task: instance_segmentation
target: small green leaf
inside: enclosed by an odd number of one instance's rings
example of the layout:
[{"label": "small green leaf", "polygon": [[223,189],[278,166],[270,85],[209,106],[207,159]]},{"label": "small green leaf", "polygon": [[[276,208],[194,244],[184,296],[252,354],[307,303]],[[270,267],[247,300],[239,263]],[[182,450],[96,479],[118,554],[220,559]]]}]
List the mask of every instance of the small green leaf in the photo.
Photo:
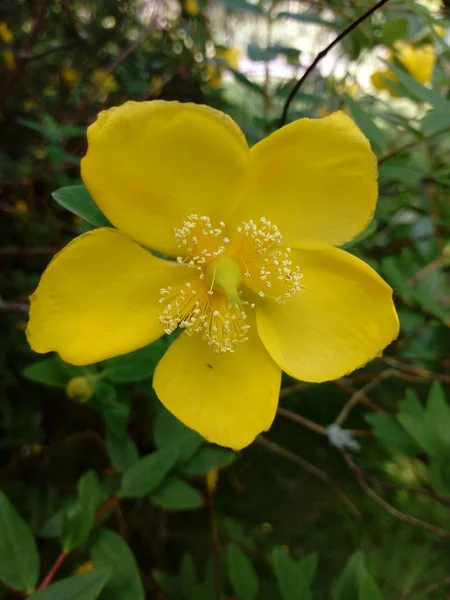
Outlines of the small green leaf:
[{"label": "small green leaf", "polygon": [[201,475],[205,474],[210,470],[222,468],[228,466],[236,460],[237,456],[235,452],[224,448],[208,447],[204,447],[195,455],[183,469],[183,473],[187,475]]},{"label": "small green leaf", "polygon": [[419,453],[423,450],[412,437],[400,424],[395,418],[384,414],[370,413],[365,416],[365,420],[372,425],[372,432],[377,439],[383,444],[397,451],[410,455],[414,455]]},{"label": "small green leaf", "polygon": [[441,382],[434,382],[431,387],[425,412],[425,435],[428,452],[435,458],[444,460],[448,457],[450,449],[450,410],[447,403]]},{"label": "small green leaf", "polygon": [[406,39],[408,32],[409,28],[409,24],[408,20],[402,17],[395,17],[389,19],[384,25],[382,31],[382,36],[381,40],[384,45],[388,46],[392,46],[394,42],[400,39]]},{"label": "small green leaf", "polygon": [[136,561],[134,556],[128,545],[121,536],[115,532],[108,530],[103,530],[98,534],[91,551],[91,556],[96,567],[104,568],[102,567],[110,568],[111,574],[104,591],[105,600],[145,600],[145,593]]},{"label": "small green leaf", "polygon": [[96,511],[100,500],[100,484],[97,476],[95,472],[91,470],[82,476],[78,483],[78,497],[77,501],[67,512],[67,518],[62,536],[62,542],[63,548],[66,552],[70,551],[84,543],[87,539],[94,523]]},{"label": "small green leaf", "polygon": [[364,554],[360,551],[356,551],[350,558],[347,563],[336,584],[333,595],[333,600],[358,600],[360,583],[366,572],[366,567]]},{"label": "small green leaf", "polygon": [[115,468],[120,472],[124,472],[131,468],[139,459],[139,454],[134,442],[130,436],[117,436],[109,429],[107,429],[105,442],[110,459]]},{"label": "small green leaf", "polygon": [[259,587],[259,583],[257,575],[251,561],[242,549],[236,543],[232,542],[227,546],[227,558],[229,579],[235,594],[242,600],[254,600],[258,592]]},{"label": "small green leaf", "polygon": [[178,454],[178,461],[184,463],[188,462],[204,441],[202,436],[179,421],[175,416],[162,406],[156,419],[153,432],[156,445],[160,448],[174,448]]},{"label": "small green leaf", "polygon": [[361,104],[354,101],[348,94],[344,94],[345,101],[349,107],[353,118],[357,125],[370,141],[374,150],[379,153],[384,153],[388,146],[389,141],[384,132],[377,126],[369,113],[365,111]]},{"label": "small green leaf", "polygon": [[275,547],[272,553],[272,557],[276,579],[283,600],[310,600],[312,596],[311,587],[317,569],[318,559],[317,554],[310,554],[304,557],[297,562],[292,558],[281,548]]},{"label": "small green leaf", "polygon": [[96,569],[90,572],[68,578],[53,584],[32,596],[33,600],[96,600],[105,586],[110,576],[110,569]]},{"label": "small green leaf", "polygon": [[95,203],[84,185],[74,185],[60,188],[52,193],[53,198],[59,205],[97,227],[113,227],[108,220],[102,213]]},{"label": "small green leaf", "polygon": [[426,87],[411,76],[401,68],[394,64],[386,61],[383,61],[388,68],[395,74],[400,82],[412,96],[413,96],[424,102],[428,103],[435,108],[442,109],[446,111],[450,111],[450,102],[437,91]]},{"label": "small green leaf", "polygon": [[167,481],[153,493],[151,495],[151,499],[154,504],[168,510],[187,510],[199,508],[203,505],[203,498],[201,494],[196,488],[184,481],[176,477],[172,477]]},{"label": "small green leaf", "polygon": [[158,450],[138,460],[125,472],[122,482],[121,496],[125,498],[136,498],[145,496],[154,490],[161,484],[177,461],[178,453],[174,448],[170,447]]},{"label": "small green leaf", "polygon": [[23,376],[35,382],[52,387],[64,388],[69,381],[70,377],[57,357],[40,360],[26,367],[22,372]]},{"label": "small green leaf", "polygon": [[402,426],[410,435],[417,443],[422,449],[427,451],[427,441],[425,435],[425,431],[424,424],[422,420],[409,414],[400,413],[397,415],[397,419]]},{"label": "small green leaf", "polygon": [[22,518],[4,493],[0,490],[0,581],[10,587],[30,594],[33,592],[39,576],[39,557],[34,537],[29,527]]},{"label": "small green leaf", "polygon": [[358,600],[384,600],[379,589],[372,576],[367,572],[362,576],[360,583],[359,591]]},{"label": "small green leaf", "polygon": [[142,381],[151,378],[157,364],[167,349],[168,345],[168,341],[160,339],[152,344],[130,353],[105,361],[104,365],[107,372],[107,376],[112,382],[120,384]]}]

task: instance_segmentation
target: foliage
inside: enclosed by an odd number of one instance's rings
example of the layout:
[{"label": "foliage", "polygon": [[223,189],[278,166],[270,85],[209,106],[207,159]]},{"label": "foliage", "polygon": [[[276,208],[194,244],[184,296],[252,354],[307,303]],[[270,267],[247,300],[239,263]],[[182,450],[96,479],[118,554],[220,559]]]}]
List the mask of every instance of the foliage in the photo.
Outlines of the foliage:
[{"label": "foliage", "polygon": [[[88,367],[73,367],[56,356],[35,357],[23,339],[28,299],[49,259],[72,237],[93,227],[109,225],[80,181],[79,162],[85,151],[85,129],[99,111],[129,99],[165,99],[205,103],[230,113],[254,144],[276,128],[293,84],[323,46],[363,13],[362,4],[329,0],[296,4],[262,0],[175,0],[171,3],[104,0],[98,2],[45,0],[34,3],[19,0],[0,7],[0,64],[1,318],[0,450],[2,459],[0,505],[0,598],[7,600],[29,596],[38,600],[167,598],[171,600],[208,600],[217,598],[307,600],[442,599],[448,585],[447,556],[450,485],[449,329],[450,321],[450,181],[449,4],[392,1],[348,35],[303,84],[289,108],[289,119],[323,116],[335,110],[346,110],[367,136],[378,158],[380,197],[374,221],[348,249],[374,267],[393,287],[401,324],[401,337],[371,364],[338,381],[315,386],[284,379],[280,412],[272,431],[240,454],[211,445],[171,416],[156,400],[151,383],[154,368],[170,342],[167,335],[147,348]],[[381,63],[398,41],[433,46],[437,59],[431,84],[420,83],[400,62]],[[368,82],[371,72],[388,66],[396,78],[388,84],[395,94],[377,90]]]}]

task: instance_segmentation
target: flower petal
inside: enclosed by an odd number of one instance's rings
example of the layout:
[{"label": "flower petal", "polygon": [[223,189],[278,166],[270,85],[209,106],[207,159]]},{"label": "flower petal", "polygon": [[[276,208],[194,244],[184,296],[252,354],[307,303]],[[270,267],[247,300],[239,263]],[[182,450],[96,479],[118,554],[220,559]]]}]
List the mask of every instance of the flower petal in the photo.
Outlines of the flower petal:
[{"label": "flower petal", "polygon": [[250,444],[259,433],[269,428],[275,416],[278,401],[281,378],[281,371],[269,356],[253,328],[253,332],[248,341],[239,344],[234,353],[216,353],[199,334],[188,336],[185,332],[171,346],[156,368],[153,381],[154,388],[161,402],[181,421],[204,436],[208,441],[236,449],[240,449]]},{"label": "flower petal", "polygon": [[281,231],[286,246],[307,245],[339,245],[353,238],[367,226],[374,212],[377,198],[377,176],[376,161],[368,141],[351,119],[341,111],[321,119],[300,119],[275,132],[252,148],[250,152],[250,176],[243,192],[244,201],[233,217],[236,222],[250,218],[256,220],[263,216],[272,221]]},{"label": "flower petal", "polygon": [[132,238],[156,250],[171,255],[179,255],[173,231],[173,227],[181,227],[185,219],[192,213],[209,216],[213,222],[220,221],[236,208],[233,189],[246,167],[249,154],[245,137],[231,118],[216,110],[205,106],[174,102],[151,101],[147,102],[128,102],[121,106],[100,113],[97,120],[88,130],[88,151],[81,164],[83,180],[96,203],[114,225]]},{"label": "flower petal", "polygon": [[282,369],[297,379],[313,382],[320,382],[339,378],[362,366],[379,354],[398,335],[399,325],[392,299],[392,290],[377,274],[372,268],[357,258],[339,249],[329,248],[324,250],[292,251],[292,256],[304,274],[302,282],[306,288],[282,305],[265,302],[257,307],[257,327],[262,340],[271,356]]},{"label": "flower petal", "polygon": [[66,362],[78,365],[89,364],[129,352],[149,344],[163,334],[163,327],[159,321],[161,306],[158,302],[161,287],[179,280],[187,281],[194,271],[185,266],[158,259],[121,233],[113,229],[103,228],[83,234],[74,240],[55,256],[44,273],[37,289],[31,298],[30,320],[27,329],[27,338],[34,351],[41,353],[56,350]]}]

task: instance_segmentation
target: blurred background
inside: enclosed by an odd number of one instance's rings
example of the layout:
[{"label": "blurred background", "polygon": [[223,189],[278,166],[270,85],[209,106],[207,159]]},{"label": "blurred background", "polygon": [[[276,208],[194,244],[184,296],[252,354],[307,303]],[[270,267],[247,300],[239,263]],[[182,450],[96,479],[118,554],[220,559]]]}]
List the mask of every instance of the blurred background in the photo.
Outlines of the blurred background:
[{"label": "blurred background", "polygon": [[[162,409],[151,388],[152,371],[168,344],[165,339],[135,353],[87,368],[71,367],[58,358],[33,355],[24,338],[29,298],[51,257],[71,239],[92,227],[65,193],[51,197],[56,189],[80,184],[79,162],[86,149],[86,128],[101,110],[131,100],[165,99],[208,104],[234,117],[252,145],[276,129],[294,83],[327,44],[376,2],[367,0],[17,0],[0,3],[0,490],[0,599],[11,600],[37,594],[38,600],[166,600],[380,600],[442,600],[450,597],[450,281],[450,3],[446,0],[390,0],[325,56],[298,92],[289,108],[288,121],[303,117],[319,118],[339,109],[348,112],[369,139],[379,161],[380,197],[374,221],[347,249],[373,266],[394,288],[402,335],[378,359],[346,378],[326,384],[306,384],[284,377],[279,414],[271,430],[239,454],[206,444]],[[176,447],[179,457],[175,465],[163,466],[159,481],[154,480],[157,458],[166,446]]]}]

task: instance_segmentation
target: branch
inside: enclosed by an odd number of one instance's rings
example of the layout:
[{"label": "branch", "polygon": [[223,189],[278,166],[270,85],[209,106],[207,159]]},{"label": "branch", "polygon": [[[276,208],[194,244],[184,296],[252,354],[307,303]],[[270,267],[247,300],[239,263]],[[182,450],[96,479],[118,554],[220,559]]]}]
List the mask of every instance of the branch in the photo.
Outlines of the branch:
[{"label": "branch", "polygon": [[350,33],[385,4],[390,0],[379,0],[374,6],[365,12],[334,39],[326,48],[319,52],[315,59],[295,85],[285,103],[280,121],[279,128],[283,126],[286,123],[289,107],[298,91],[309,75],[324,57],[328,54],[330,50],[346,37]]},{"label": "branch", "polygon": [[269,450],[278,455],[283,457],[300,466],[309,473],[323,482],[333,493],[354,517],[359,518],[361,515],[358,509],[341,489],[330,479],[326,473],[305,459],[271,441],[264,436],[259,435],[255,441]]},{"label": "branch", "polygon": [[414,140],[389,152],[383,156],[379,158],[378,163],[379,165],[389,160],[395,156],[416,146],[426,142],[429,140],[439,136],[446,133],[450,132],[450,127],[446,127],[418,140]]},{"label": "branch", "polygon": [[339,450],[347,465],[355,476],[357,482],[362,491],[376,503],[393,516],[400,520],[410,523],[410,524],[424,529],[440,536],[450,539],[450,532],[439,527],[424,521],[398,510],[387,502],[370,487],[365,480],[363,473],[353,461],[349,453],[344,450]]}]

